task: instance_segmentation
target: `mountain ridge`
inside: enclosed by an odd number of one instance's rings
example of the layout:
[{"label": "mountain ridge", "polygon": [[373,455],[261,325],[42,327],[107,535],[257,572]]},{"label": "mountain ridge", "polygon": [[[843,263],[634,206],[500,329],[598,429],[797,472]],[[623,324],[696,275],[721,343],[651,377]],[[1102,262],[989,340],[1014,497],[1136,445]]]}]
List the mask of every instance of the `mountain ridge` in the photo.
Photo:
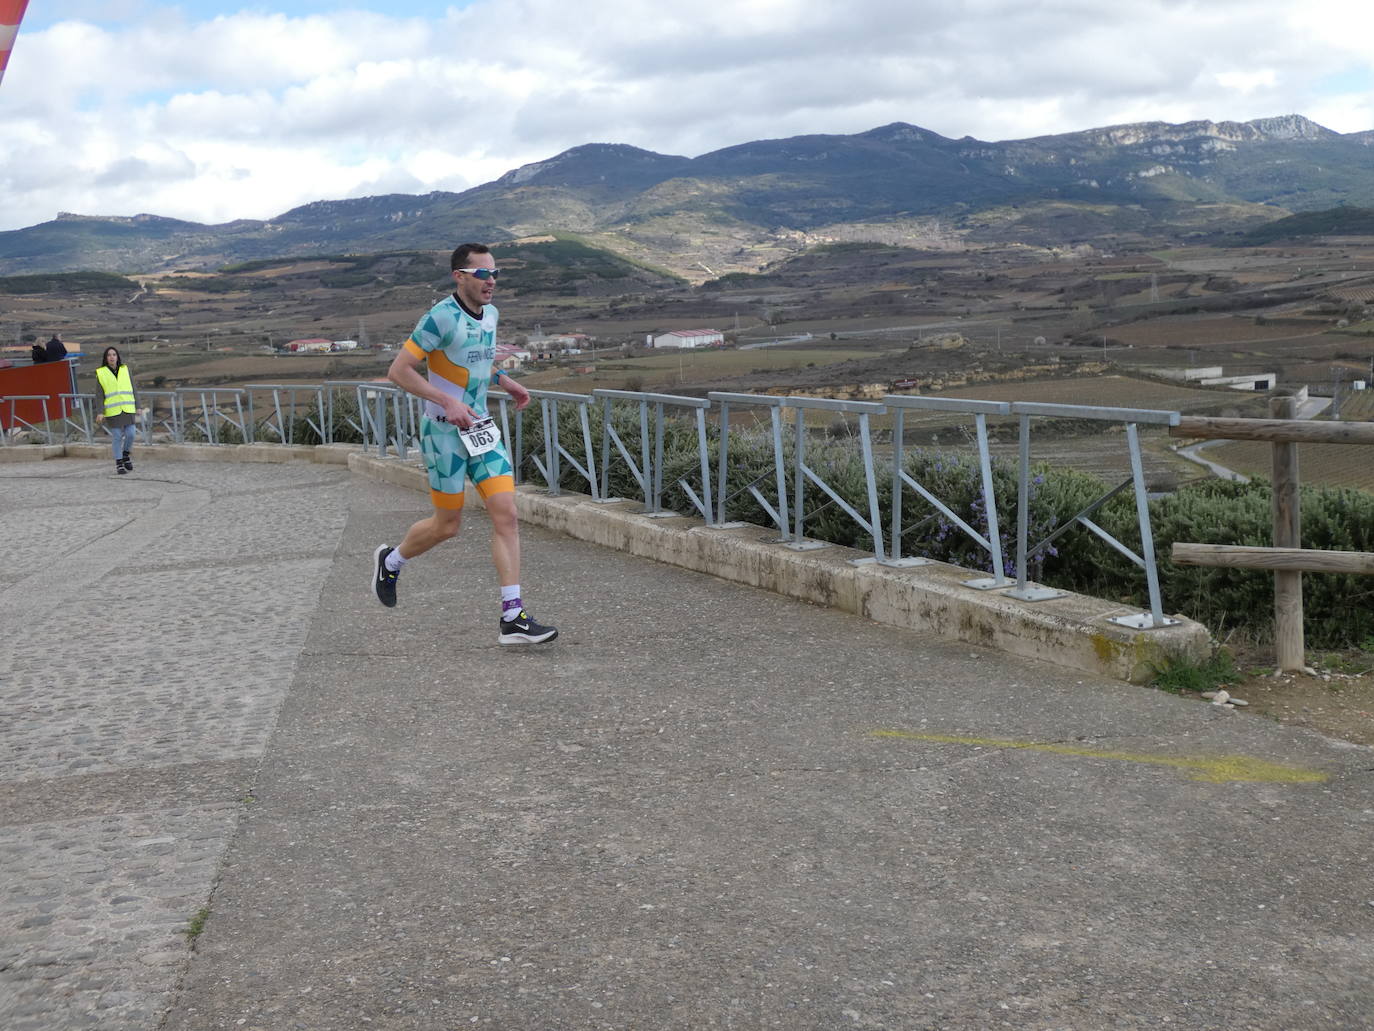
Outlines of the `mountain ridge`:
[{"label": "mountain ridge", "polygon": [[[1016,140],[951,139],[917,125],[897,121],[855,134],[811,134],[737,144],[693,157],[660,154],[621,143],[587,143],[518,167],[470,190],[312,201],[265,220],[239,219],[211,226],[152,214],[106,216],[60,213],[53,221],[0,234],[0,273],[76,270],[152,271],[312,253],[358,253],[403,248],[446,250],[460,237],[500,241],[556,230],[583,233],[638,259],[682,271],[703,262],[727,271],[751,271],[797,246],[873,223],[891,227],[936,218],[955,234],[996,223],[1014,238],[1047,245],[1076,242],[1075,233],[1137,232],[1145,225],[1168,240],[1207,231],[1209,212],[1233,208],[1246,211],[1247,225],[1339,204],[1374,206],[1374,177],[1368,175],[1374,131],[1341,135],[1297,113],[1248,121],[1139,122]],[[1047,205],[1092,208],[1096,220],[1033,217],[988,220],[985,214]]]}]

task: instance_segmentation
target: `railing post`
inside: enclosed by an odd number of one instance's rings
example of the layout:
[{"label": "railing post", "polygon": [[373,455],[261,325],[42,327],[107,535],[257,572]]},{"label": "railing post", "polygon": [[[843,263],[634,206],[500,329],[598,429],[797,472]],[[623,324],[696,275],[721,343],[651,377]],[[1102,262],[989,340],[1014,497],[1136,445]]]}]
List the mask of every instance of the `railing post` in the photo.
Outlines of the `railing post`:
[{"label": "railing post", "polygon": [[[1272,491],[1273,546],[1280,548],[1301,548],[1300,487],[1297,444],[1292,442],[1274,442],[1272,459],[1273,483]],[[1281,570],[1274,573],[1276,658],[1280,671],[1301,671],[1305,665],[1305,648],[1303,618],[1302,573],[1296,570]],[[1269,415],[1273,419],[1294,420],[1297,416],[1297,399],[1291,395],[1272,397],[1269,403]]]},{"label": "railing post", "polygon": [[[794,408],[795,416],[793,484],[794,488],[793,507],[794,525],[791,545],[798,549],[806,547],[803,530],[804,514],[804,490],[805,410],[800,407]],[[821,546],[813,542],[812,547]]]},{"label": "railing post", "polygon": [[1147,588],[1151,609],[1151,626],[1163,626],[1166,622],[1162,609],[1162,601],[1155,556],[1153,538],[1148,507],[1148,496],[1144,479],[1142,458],[1137,425],[1133,422],[1126,425],[1131,462],[1138,523],[1141,531],[1142,552],[1147,580]]}]

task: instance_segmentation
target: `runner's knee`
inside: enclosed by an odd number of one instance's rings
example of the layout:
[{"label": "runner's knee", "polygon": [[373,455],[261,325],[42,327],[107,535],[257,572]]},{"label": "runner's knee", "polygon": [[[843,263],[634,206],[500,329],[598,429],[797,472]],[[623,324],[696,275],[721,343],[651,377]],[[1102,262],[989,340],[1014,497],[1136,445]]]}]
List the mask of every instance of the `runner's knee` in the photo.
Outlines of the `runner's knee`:
[{"label": "runner's knee", "polygon": [[433,520],[434,533],[442,540],[450,539],[458,534],[461,524],[461,510],[436,510]]}]

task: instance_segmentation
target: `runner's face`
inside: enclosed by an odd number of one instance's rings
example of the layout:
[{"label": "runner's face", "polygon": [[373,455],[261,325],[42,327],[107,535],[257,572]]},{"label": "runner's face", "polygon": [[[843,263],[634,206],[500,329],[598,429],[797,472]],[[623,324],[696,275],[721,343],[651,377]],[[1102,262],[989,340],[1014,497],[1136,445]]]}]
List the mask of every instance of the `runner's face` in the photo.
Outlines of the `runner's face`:
[{"label": "runner's face", "polygon": [[[468,273],[455,270],[452,272],[459,298],[471,308],[480,308],[491,301],[496,283],[494,279],[483,281]],[[470,254],[464,267],[494,269],[496,265],[493,254]]]}]

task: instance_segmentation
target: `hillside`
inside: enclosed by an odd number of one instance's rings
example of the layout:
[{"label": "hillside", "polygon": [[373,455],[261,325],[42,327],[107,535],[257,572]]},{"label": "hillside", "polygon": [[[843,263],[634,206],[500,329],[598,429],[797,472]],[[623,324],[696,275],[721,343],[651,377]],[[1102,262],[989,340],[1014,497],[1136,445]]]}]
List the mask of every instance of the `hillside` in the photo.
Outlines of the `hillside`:
[{"label": "hillside", "polygon": [[1246,232],[1236,243],[1241,246],[1263,245],[1277,241],[1327,236],[1363,236],[1374,237],[1374,208],[1344,207],[1304,212],[1276,220]]}]

